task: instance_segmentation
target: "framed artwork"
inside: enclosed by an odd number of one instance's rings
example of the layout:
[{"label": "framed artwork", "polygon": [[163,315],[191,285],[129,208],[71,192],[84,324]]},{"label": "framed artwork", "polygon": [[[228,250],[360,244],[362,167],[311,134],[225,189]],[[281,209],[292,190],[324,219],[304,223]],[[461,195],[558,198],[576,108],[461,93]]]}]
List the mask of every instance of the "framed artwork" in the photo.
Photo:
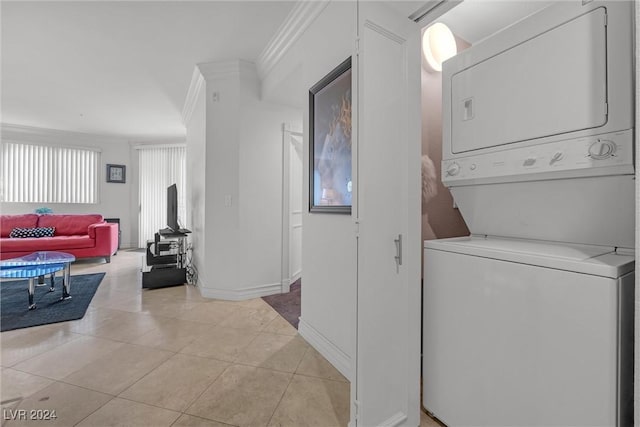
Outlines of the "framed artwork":
[{"label": "framed artwork", "polygon": [[309,136],[310,144],[309,211],[350,214],[352,205],[352,102],[351,89],[352,75],[351,58],[348,58],[309,90]]},{"label": "framed artwork", "polygon": [[124,165],[106,164],[106,181],[114,183],[126,183],[126,166]]}]

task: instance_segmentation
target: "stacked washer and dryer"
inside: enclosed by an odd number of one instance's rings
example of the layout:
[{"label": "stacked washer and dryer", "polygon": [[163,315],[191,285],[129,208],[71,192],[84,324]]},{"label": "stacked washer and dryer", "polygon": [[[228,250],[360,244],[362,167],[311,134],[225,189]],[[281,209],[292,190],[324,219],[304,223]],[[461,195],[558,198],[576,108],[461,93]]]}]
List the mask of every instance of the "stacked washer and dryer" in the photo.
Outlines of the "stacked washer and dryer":
[{"label": "stacked washer and dryer", "polygon": [[443,69],[443,183],[448,186],[471,232],[469,237],[428,241],[424,245],[423,405],[446,425],[631,425],[633,421],[634,201],[633,56],[633,1],[561,1],[507,28],[445,62]]}]

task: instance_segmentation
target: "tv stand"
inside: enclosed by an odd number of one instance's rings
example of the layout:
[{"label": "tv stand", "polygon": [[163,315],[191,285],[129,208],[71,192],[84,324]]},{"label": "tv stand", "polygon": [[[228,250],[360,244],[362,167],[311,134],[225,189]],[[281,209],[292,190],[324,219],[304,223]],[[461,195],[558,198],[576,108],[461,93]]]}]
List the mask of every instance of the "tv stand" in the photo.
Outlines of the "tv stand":
[{"label": "tv stand", "polygon": [[176,231],[170,228],[165,228],[158,231],[159,234],[164,237],[186,237],[187,234],[191,233],[191,230],[181,228]]},{"label": "tv stand", "polygon": [[147,240],[146,255],[142,270],[142,287],[150,289],[181,285],[187,282],[186,277],[187,257],[186,259],[187,236],[190,231],[185,229],[184,232],[176,232],[170,229],[161,229],[155,235],[154,240]]}]

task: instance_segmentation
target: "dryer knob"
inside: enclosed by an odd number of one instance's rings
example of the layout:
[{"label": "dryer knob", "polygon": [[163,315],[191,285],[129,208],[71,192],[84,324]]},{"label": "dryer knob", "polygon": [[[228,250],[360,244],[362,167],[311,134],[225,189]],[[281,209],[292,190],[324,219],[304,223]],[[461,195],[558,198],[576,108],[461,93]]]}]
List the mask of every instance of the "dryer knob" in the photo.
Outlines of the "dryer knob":
[{"label": "dryer knob", "polygon": [[460,165],[454,162],[447,167],[446,174],[449,176],[453,176],[457,175],[460,171]]},{"label": "dryer knob", "polygon": [[616,145],[613,141],[607,140],[603,140],[599,139],[589,147],[589,156],[595,160],[602,160],[607,159],[615,153],[616,149]]}]

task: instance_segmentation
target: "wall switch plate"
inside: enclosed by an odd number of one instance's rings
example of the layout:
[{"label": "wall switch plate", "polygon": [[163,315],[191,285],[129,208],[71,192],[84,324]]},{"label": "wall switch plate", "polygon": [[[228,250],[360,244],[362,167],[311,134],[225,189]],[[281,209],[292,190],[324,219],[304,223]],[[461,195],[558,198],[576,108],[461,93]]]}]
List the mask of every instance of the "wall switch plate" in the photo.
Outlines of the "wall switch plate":
[{"label": "wall switch plate", "polygon": [[232,205],[232,196],[230,195],[225,195],[224,200],[224,206],[227,207],[231,207]]}]

